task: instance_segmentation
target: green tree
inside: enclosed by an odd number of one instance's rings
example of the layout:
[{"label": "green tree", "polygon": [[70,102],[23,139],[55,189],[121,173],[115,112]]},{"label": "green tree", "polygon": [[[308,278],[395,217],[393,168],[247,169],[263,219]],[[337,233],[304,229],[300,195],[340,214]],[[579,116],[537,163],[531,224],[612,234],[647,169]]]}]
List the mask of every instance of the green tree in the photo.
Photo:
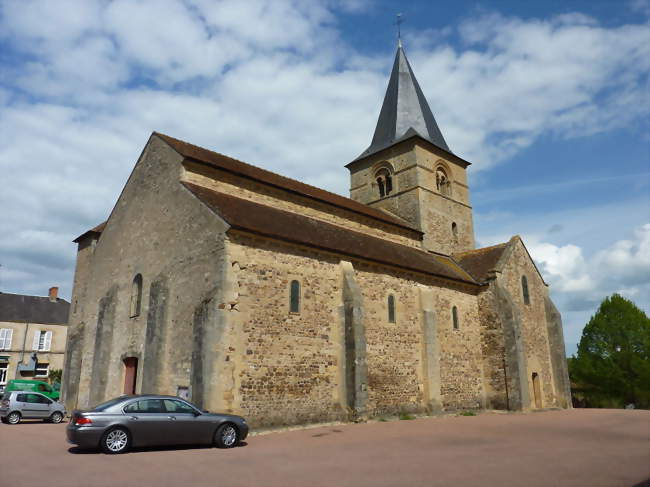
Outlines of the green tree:
[{"label": "green tree", "polygon": [[645,313],[629,300],[615,294],[604,299],[597,311],[585,327],[578,348],[577,355],[569,360],[569,370],[574,391],[584,402],[587,407],[621,407],[632,402],[638,408],[650,409],[650,320]]}]

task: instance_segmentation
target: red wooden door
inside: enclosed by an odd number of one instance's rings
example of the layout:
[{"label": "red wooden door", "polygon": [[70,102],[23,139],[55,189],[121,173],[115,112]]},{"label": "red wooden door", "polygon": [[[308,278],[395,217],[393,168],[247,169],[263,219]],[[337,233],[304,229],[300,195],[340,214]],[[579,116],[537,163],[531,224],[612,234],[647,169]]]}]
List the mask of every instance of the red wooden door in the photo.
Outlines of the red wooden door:
[{"label": "red wooden door", "polygon": [[123,394],[135,394],[138,358],[134,357],[129,357],[124,359],[125,372],[124,387]]}]

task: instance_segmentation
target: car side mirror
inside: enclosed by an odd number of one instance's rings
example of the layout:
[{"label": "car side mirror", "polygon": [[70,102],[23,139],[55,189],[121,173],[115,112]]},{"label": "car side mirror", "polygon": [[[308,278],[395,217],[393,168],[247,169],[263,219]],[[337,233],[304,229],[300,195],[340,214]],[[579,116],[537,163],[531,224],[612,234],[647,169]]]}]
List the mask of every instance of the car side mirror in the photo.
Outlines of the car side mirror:
[{"label": "car side mirror", "polygon": [[202,413],[198,411],[194,411],[193,414],[196,417],[200,416]]}]

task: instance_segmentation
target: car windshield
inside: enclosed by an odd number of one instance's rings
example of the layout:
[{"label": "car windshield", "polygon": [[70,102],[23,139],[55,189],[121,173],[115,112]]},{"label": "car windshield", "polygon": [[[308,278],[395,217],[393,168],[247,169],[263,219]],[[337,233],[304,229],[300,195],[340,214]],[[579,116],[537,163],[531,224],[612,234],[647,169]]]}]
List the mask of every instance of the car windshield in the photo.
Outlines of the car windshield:
[{"label": "car windshield", "polygon": [[91,411],[104,411],[112,406],[121,402],[125,399],[123,398],[116,398],[100,404],[91,409],[93,410]]}]

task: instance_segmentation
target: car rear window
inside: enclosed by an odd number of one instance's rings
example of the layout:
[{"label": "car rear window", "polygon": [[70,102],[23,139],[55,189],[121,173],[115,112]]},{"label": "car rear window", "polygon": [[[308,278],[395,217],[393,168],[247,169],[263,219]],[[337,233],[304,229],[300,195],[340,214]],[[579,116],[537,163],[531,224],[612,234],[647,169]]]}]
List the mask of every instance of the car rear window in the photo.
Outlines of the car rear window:
[{"label": "car rear window", "polygon": [[100,404],[91,409],[93,410],[91,411],[104,411],[109,408],[123,401],[125,399],[121,398],[116,398]]},{"label": "car rear window", "polygon": [[123,410],[127,413],[164,413],[165,411],[163,408],[162,400],[158,399],[148,399],[144,400],[141,400],[130,404]]}]

